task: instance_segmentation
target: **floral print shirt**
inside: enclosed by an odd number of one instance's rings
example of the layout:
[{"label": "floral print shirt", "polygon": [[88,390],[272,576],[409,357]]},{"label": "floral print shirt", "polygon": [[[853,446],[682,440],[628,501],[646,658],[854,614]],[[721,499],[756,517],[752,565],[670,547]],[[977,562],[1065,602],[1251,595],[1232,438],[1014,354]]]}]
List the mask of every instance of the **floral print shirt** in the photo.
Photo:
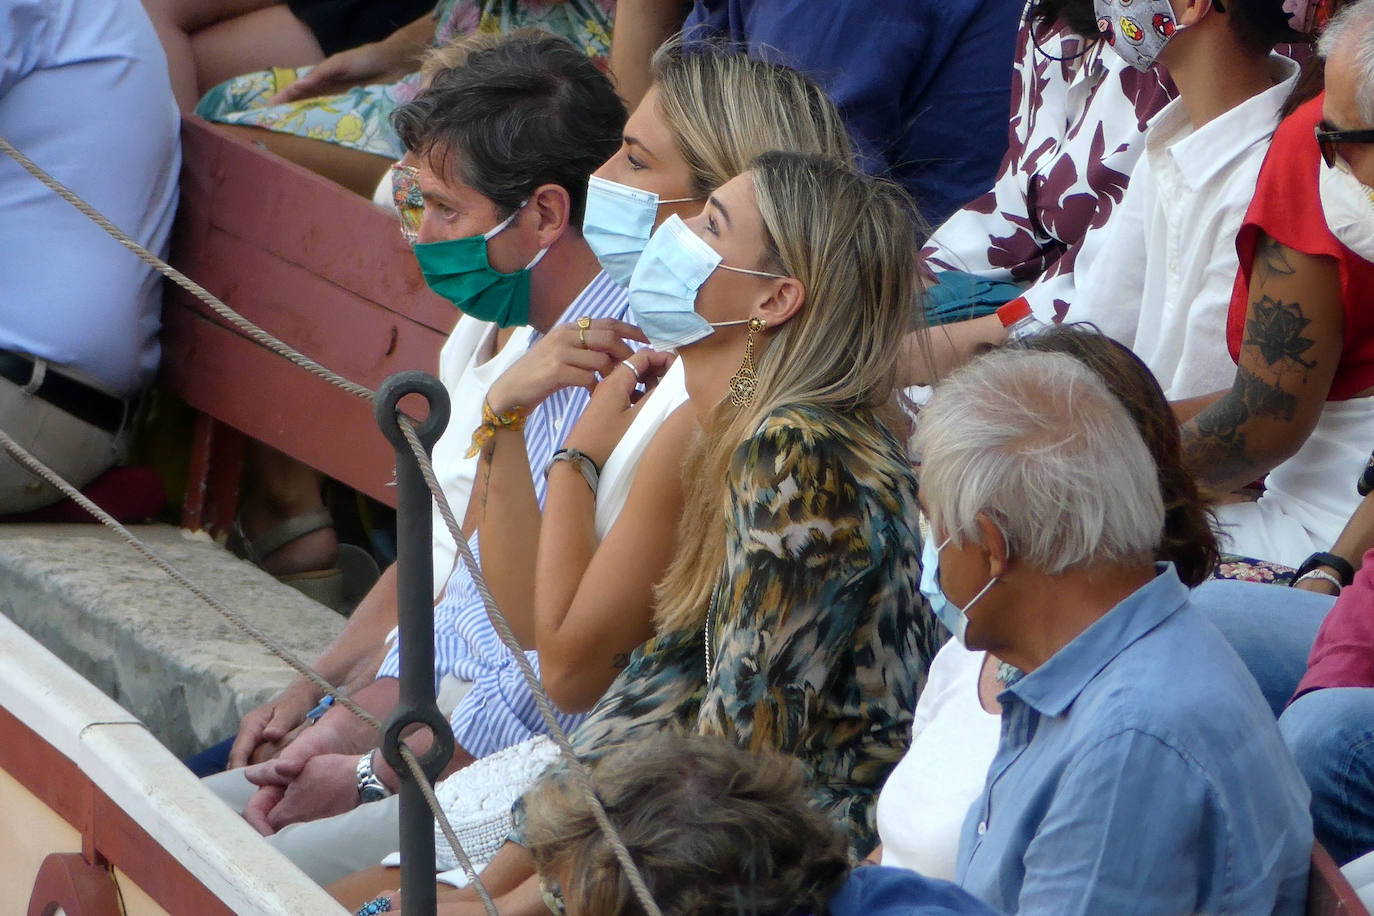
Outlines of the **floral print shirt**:
[{"label": "floral print shirt", "polygon": [[[390,123],[391,114],[420,91],[420,74],[411,74],[397,83],[356,86],[340,94],[269,106],[270,99],[308,71],[310,67],[270,69],[237,76],[211,89],[197,105],[195,114],[214,122],[259,128],[325,142],[392,159],[400,159],[405,151]],[[442,46],[459,37],[473,33],[503,34],[525,27],[539,28],[574,42],[602,69],[607,70],[615,4],[613,0],[441,0],[435,8],[436,30],[434,46]]]},{"label": "floral print shirt", "polygon": [[921,556],[916,477],[900,444],[865,420],[817,408],[787,407],[775,411],[733,457],[726,532],[727,556],[710,632],[715,664],[707,676],[702,629],[664,633],[642,646],[572,739],[580,757],[592,761],[613,748],[672,725],[727,738],[749,748],[781,750],[799,757],[808,773],[814,803],[847,830],[853,854],[860,857],[877,844],[874,805],[879,789],[909,744],[913,709],[931,660],[945,637],[918,588]]},{"label": "floral print shirt", "polygon": [[1170,79],[1156,67],[1144,73],[1136,71],[1102,41],[1088,41],[1062,25],[1022,23],[1012,81],[1013,110],[1008,148],[993,188],[955,214],[935,232],[924,252],[931,269],[960,271],[1032,286],[1024,293],[1037,314],[1061,317],[1074,297],[1074,270],[1094,254],[1100,230],[1122,199],[1131,171],[1144,148],[1142,139],[1149,120],[1177,94]]}]

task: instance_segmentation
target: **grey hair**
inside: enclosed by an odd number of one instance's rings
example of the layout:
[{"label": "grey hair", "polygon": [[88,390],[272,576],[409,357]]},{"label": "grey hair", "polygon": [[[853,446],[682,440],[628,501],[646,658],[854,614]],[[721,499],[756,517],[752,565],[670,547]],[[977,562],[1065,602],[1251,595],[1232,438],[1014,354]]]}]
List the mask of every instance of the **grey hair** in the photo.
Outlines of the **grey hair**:
[{"label": "grey hair", "polygon": [[1345,8],[1330,20],[1318,43],[1318,55],[1328,60],[1341,49],[1347,50],[1352,56],[1357,83],[1355,95],[1360,115],[1366,125],[1374,127],[1374,0],[1358,0]]},{"label": "grey hair", "polygon": [[915,447],[922,460],[920,487],[933,530],[958,544],[978,538],[977,517],[984,513],[1007,540],[1009,556],[1049,575],[1102,562],[1150,562],[1163,537],[1164,511],[1156,467],[1135,423],[1121,403],[1092,371],[1067,354],[1003,350],[983,355],[942,382],[919,417]]}]

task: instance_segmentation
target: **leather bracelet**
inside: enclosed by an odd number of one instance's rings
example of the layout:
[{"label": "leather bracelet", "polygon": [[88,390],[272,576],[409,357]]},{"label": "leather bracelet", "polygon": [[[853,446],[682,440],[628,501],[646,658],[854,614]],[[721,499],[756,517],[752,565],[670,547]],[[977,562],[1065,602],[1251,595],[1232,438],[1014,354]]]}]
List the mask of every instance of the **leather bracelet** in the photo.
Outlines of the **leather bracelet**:
[{"label": "leather bracelet", "polygon": [[1298,568],[1293,579],[1294,583],[1319,567],[1327,567],[1334,570],[1342,587],[1350,585],[1353,580],[1355,571],[1351,564],[1341,556],[1328,552],[1318,552],[1311,554]]},{"label": "leather bracelet", "polygon": [[594,495],[598,490],[601,470],[592,458],[579,450],[570,448],[560,448],[554,452],[545,471],[546,479],[554,464],[561,462],[567,462],[574,465],[579,471]]}]

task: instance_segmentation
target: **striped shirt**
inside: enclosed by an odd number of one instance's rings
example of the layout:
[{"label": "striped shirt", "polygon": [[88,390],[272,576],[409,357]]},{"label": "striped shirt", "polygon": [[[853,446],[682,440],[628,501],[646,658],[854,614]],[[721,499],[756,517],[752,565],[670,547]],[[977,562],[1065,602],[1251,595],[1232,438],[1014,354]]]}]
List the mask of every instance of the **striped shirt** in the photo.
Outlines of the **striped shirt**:
[{"label": "striped shirt", "polygon": [[[473,684],[450,717],[457,744],[477,759],[546,732],[514,656],[505,648],[489,621],[476,587],[462,562],[457,563],[435,608],[435,688],[446,674]],[[523,431],[536,497],[542,509],[546,490],[544,470],[590,400],[586,388],[577,387],[558,390],[531,411]],[[566,309],[558,323],[573,321],[580,317],[624,319],[627,311],[626,292],[603,273],[599,274]],[[378,678],[399,676],[399,639],[393,643],[377,674]],[[581,720],[581,716],[559,715],[562,726],[571,731]],[[479,531],[468,539],[474,554],[480,559]],[[485,391],[450,392],[451,396],[482,397]],[[526,657],[538,672],[537,653],[527,650]],[[531,345],[541,337],[537,334],[531,336]]]}]

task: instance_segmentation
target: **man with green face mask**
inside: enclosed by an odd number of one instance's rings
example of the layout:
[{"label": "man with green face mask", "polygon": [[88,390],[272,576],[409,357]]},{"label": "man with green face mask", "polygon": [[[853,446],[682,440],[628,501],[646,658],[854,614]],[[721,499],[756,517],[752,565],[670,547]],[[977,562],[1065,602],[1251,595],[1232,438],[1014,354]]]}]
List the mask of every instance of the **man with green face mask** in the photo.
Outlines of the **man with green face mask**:
[{"label": "man with green face mask", "polygon": [[[451,423],[432,454],[439,480],[473,550],[534,549],[532,545],[478,544],[482,520],[489,513],[538,513],[543,502],[546,467],[588,402],[587,387],[632,354],[627,339],[643,339],[625,322],[626,293],[604,273],[580,234],[587,179],[619,145],[626,114],[606,77],[573,45],[551,36],[519,35],[471,53],[463,65],[437,74],[427,89],[393,116],[425,200],[415,251],[428,284],[462,313],[440,356],[440,375],[453,401]],[[286,738],[320,697],[313,686],[300,681],[243,719],[230,764],[270,760],[211,778],[213,788],[311,876],[324,883],[375,863],[396,846],[396,783],[366,729],[344,710],[326,711],[294,740]],[[490,626],[476,591],[441,520],[435,517],[436,685],[447,680],[460,698],[452,719],[458,745],[450,770],[523,740],[542,728],[527,689]],[[316,662],[316,669],[349,690],[362,706],[384,718],[397,700],[398,652],[384,637],[396,621],[395,574],[389,570],[355,612],[343,634]],[[487,390],[502,373],[519,394],[518,407],[487,404]],[[481,481],[481,498],[468,502],[475,480]]]}]

